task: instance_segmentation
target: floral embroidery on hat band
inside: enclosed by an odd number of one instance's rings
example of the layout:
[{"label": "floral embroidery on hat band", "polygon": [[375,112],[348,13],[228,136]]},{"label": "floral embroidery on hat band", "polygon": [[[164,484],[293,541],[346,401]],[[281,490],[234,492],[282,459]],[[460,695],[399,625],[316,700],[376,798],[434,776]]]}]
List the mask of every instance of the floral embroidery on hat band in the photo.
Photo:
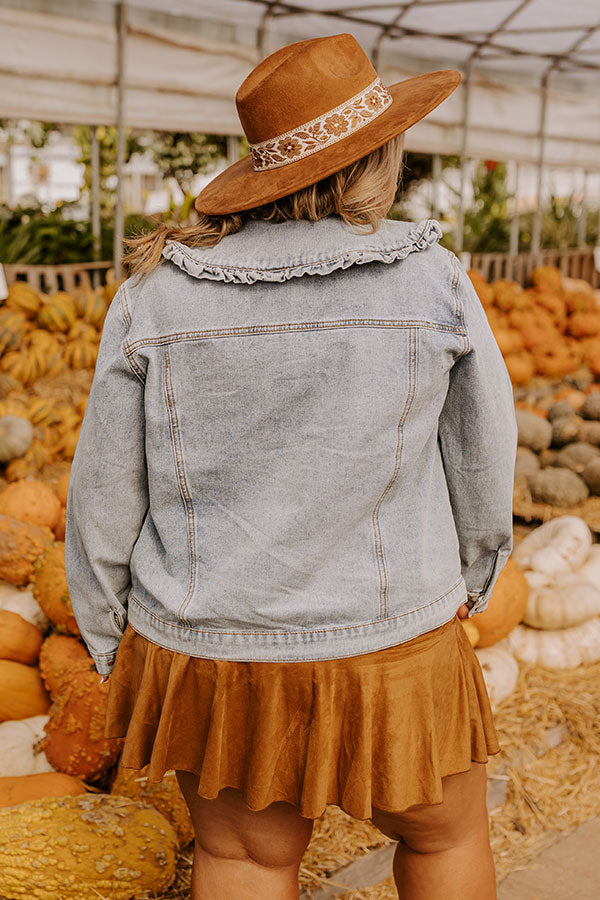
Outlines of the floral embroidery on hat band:
[{"label": "floral embroidery on hat band", "polygon": [[392,103],[392,97],[378,77],[367,87],[344,103],[316,118],[283,134],[256,144],[249,144],[252,156],[254,171],[261,171],[277,168],[299,160],[328,146],[355,132],[381,114]]}]

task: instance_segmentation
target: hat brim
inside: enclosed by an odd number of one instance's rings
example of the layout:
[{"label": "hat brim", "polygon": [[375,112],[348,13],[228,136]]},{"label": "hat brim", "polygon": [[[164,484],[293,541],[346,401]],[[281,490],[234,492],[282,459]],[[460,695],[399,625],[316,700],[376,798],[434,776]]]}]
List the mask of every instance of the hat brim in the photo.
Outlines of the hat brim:
[{"label": "hat brim", "polygon": [[434,109],[455,90],[461,79],[460,73],[454,70],[442,70],[413,77],[387,87],[394,100],[381,114],[357,131],[335,143],[299,160],[272,170],[254,171],[251,153],[230,166],[209,182],[194,201],[196,211],[210,215],[225,214],[242,211],[273,201],[317,182],[381,146],[416,123]]}]

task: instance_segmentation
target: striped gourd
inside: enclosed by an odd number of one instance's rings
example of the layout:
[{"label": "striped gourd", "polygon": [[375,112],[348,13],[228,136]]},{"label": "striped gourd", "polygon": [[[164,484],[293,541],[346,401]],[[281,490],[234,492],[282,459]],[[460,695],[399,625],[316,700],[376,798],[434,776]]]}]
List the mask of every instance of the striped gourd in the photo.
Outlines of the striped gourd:
[{"label": "striped gourd", "polygon": [[5,397],[13,391],[21,389],[21,384],[16,379],[9,375],[4,373],[0,373],[0,398]]},{"label": "striped gourd", "polygon": [[77,318],[77,312],[74,299],[69,293],[59,291],[49,297],[47,301],[41,308],[38,314],[38,323],[43,327],[54,332],[67,332]]},{"label": "striped gourd", "polygon": [[49,424],[55,420],[55,410],[52,404],[46,399],[42,397],[30,397],[28,408],[30,422],[35,425],[42,424]]},{"label": "striped gourd", "polygon": [[85,340],[92,343],[97,343],[100,337],[99,333],[94,326],[82,319],[77,319],[69,331],[67,336],[69,340]]},{"label": "striped gourd", "polygon": [[10,397],[0,400],[0,416],[12,415],[24,418],[29,419],[29,413],[27,403],[19,399]]},{"label": "striped gourd", "polygon": [[69,430],[64,433],[61,442],[61,454],[64,459],[69,460],[73,458],[79,438],[81,427]]},{"label": "striped gourd", "polygon": [[41,328],[35,328],[27,334],[25,341],[29,347],[36,347],[51,353],[61,352],[62,345],[58,335]]},{"label": "striped gourd", "polygon": [[55,377],[62,374],[66,371],[67,367],[61,351],[52,357],[49,363],[46,373],[47,377]]},{"label": "striped gourd", "polygon": [[30,379],[32,374],[32,363],[27,353],[20,350],[11,350],[3,354],[0,360],[0,370],[10,375],[23,384],[27,383]]},{"label": "striped gourd", "polygon": [[29,359],[31,367],[31,372],[26,383],[30,385],[43,376],[47,371],[49,360],[47,352],[41,348],[37,347],[30,347],[27,351],[27,355]]},{"label": "striped gourd", "polygon": [[63,352],[63,357],[68,366],[72,369],[92,368],[95,365],[98,352],[98,345],[82,339],[68,341]]},{"label": "striped gourd", "polygon": [[10,285],[5,303],[6,308],[20,311],[28,315],[35,316],[37,313],[42,303],[42,298],[38,292],[29,284],[23,281],[17,281]]},{"label": "striped gourd", "polygon": [[16,458],[7,463],[4,472],[4,476],[8,482],[18,481],[26,478],[34,472],[34,468],[31,461],[21,458]]},{"label": "striped gourd", "polygon": [[35,437],[30,446],[24,455],[24,459],[30,463],[33,468],[39,471],[50,461],[50,455],[46,446],[38,439]]},{"label": "striped gourd", "polygon": [[0,354],[17,349],[21,346],[26,330],[27,319],[24,314],[18,311],[8,310],[4,310],[0,312]]},{"label": "striped gourd", "polygon": [[99,326],[103,321],[107,311],[107,303],[101,296],[92,291],[83,291],[75,299],[76,306],[79,316],[87,322],[93,325]]}]

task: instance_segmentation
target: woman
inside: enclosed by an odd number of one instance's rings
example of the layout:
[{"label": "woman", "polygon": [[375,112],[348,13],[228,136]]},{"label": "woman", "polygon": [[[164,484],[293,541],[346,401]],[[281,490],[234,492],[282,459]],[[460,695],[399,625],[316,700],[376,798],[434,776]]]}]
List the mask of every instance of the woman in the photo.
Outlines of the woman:
[{"label": "woman", "polygon": [[69,487],[66,544],[67,575],[75,616],[100,675],[111,674],[105,737],[125,738],[121,765],[147,769],[152,782],[173,768],[192,815],[195,837],[192,898],[298,898],[298,870],[316,819],[331,802],[397,840],[393,877],[404,900],[491,900],[495,895],[494,867],[488,836],[485,762],[500,750],[480,667],[459,620],[482,611],[512,547],[512,481],[516,435],[510,380],[481,305],[458,259],[439,245],[440,225],[384,220],[396,193],[403,132],[455,90],[458,73],[438,71],[385,88],[355,39],[346,34],[285,46],[258,65],[241,86],[235,100],[252,153],[215,178],[196,199],[199,224],[183,229],[164,227],[132,242],[131,270],[109,309]]}]

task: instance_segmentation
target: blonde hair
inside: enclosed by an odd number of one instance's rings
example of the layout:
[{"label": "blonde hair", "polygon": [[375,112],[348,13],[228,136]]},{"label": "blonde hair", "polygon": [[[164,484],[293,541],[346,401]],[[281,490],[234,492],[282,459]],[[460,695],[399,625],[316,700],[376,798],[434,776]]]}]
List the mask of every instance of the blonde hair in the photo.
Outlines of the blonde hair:
[{"label": "blonde hair", "polygon": [[352,226],[371,226],[371,234],[378,229],[380,220],[388,213],[382,205],[390,191],[390,187],[401,176],[403,141],[404,135],[400,134],[365,156],[317,182],[272,202],[244,211],[212,216],[201,214],[197,223],[186,227],[174,226],[159,222],[155,230],[139,237],[125,239],[127,254],[125,261],[131,276],[139,275],[139,280],[153,270],[162,260],[162,251],[167,240],[175,240],[190,247],[208,247],[216,245],[226,236],[240,231],[246,221],[258,219],[275,223],[302,219],[316,221],[330,215],[336,215]]}]

